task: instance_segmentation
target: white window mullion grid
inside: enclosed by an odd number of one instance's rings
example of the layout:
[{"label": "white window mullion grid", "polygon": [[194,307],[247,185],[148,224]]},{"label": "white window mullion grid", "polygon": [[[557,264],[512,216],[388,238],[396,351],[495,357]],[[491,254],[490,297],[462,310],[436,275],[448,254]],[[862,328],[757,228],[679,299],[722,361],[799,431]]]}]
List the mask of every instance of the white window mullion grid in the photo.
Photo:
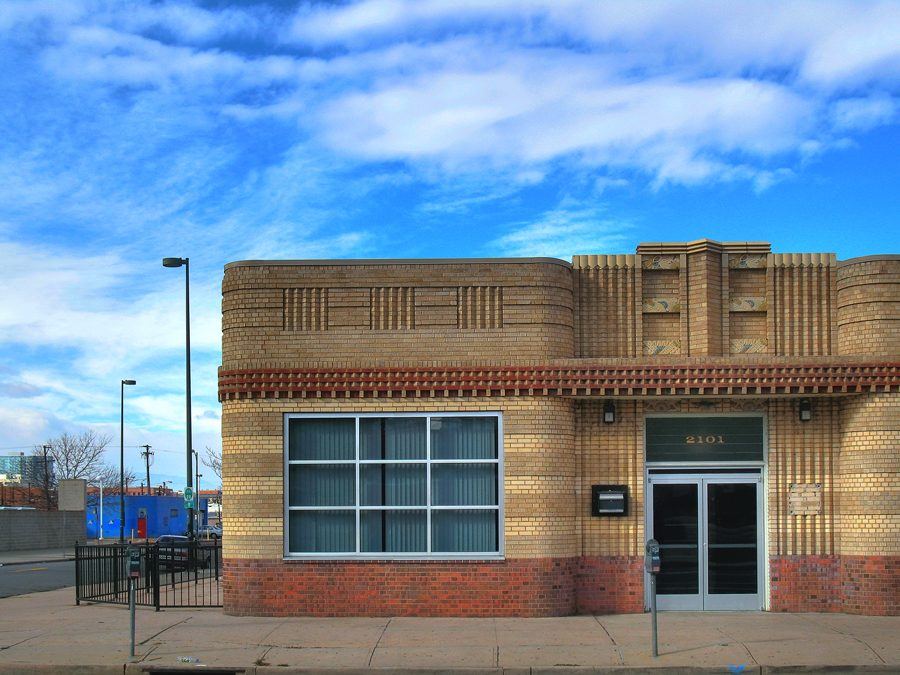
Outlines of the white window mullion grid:
[{"label": "white window mullion grid", "polygon": [[[494,557],[502,554],[502,532],[498,529],[504,527],[500,517],[503,500],[503,481],[500,469],[502,461],[502,420],[498,418],[497,458],[489,459],[433,459],[431,443],[431,415],[424,416],[426,427],[426,456],[424,460],[363,460],[360,456],[361,427],[360,419],[371,415],[354,415],[355,431],[354,460],[287,460],[285,465],[355,465],[355,500],[352,506],[344,505],[328,506],[324,505],[296,506],[289,505],[286,493],[287,512],[296,511],[345,511],[352,507],[355,518],[355,553],[345,555],[377,559],[423,556],[430,557],[434,553],[432,543],[432,515],[434,511],[458,511],[473,510],[497,512],[498,542],[498,551],[493,552],[466,554],[438,554],[442,558],[454,559],[472,557]],[[361,504],[361,492],[360,469],[361,465],[424,464],[426,468],[426,553],[367,554],[361,553],[361,511],[423,511],[422,505],[408,506],[365,506]],[[497,503],[488,505],[432,505],[432,464],[489,464],[497,466]],[[343,557],[335,554],[290,554],[296,557],[338,558]],[[466,413],[449,414],[444,413],[435,416],[466,416]],[[392,415],[395,416],[414,417],[417,415]],[[289,457],[289,447],[286,447],[286,457]],[[334,417],[347,417],[347,415],[337,415]]]},{"label": "white window mullion grid", "polygon": [[360,538],[361,538],[360,525],[360,460],[360,418],[356,416],[355,421],[355,550],[358,555],[361,551]]},{"label": "white window mullion grid", "polygon": [[431,417],[429,414],[426,418],[426,554],[431,556],[432,550],[432,526],[431,517],[432,513],[431,498],[431,466],[432,462],[431,453]]}]

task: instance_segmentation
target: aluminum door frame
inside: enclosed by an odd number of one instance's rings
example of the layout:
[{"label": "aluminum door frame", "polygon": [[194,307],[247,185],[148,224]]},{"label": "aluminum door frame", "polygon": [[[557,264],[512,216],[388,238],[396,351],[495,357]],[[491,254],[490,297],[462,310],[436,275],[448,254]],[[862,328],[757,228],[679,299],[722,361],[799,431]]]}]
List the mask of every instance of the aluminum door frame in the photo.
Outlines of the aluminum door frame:
[{"label": "aluminum door frame", "polygon": [[[746,611],[758,611],[763,609],[765,592],[764,583],[764,553],[765,539],[763,535],[764,520],[763,515],[764,506],[762,489],[764,477],[760,474],[705,474],[702,479],[703,505],[702,515],[703,551],[703,566],[704,584],[702,588],[703,610]],[[756,595],[750,594],[710,594],[708,589],[709,541],[708,486],[712,484],[756,484],[756,532],[757,588]]]},{"label": "aluminum door frame", "polygon": [[[653,484],[697,484],[698,504],[698,593],[694,595],[657,595],[657,607],[663,611],[677,610],[688,611],[750,611],[763,609],[766,595],[765,578],[765,551],[766,543],[765,530],[764,473],[761,466],[758,473],[703,472],[674,474],[656,473],[647,475],[645,492],[646,508],[645,526],[648,539],[653,537]],[[756,483],[757,525],[757,594],[721,594],[709,595],[708,590],[708,523],[707,486],[711,483],[729,484],[742,483]],[[649,579],[645,570],[645,588],[649,594]],[[664,471],[664,467],[652,467],[659,471]]]},{"label": "aluminum door frame", "polygon": [[[654,538],[653,523],[654,493],[653,484],[674,484],[695,485],[697,489],[697,516],[698,520],[702,518],[703,497],[704,493],[702,479],[699,474],[655,474],[647,476],[647,486],[645,491],[646,509],[646,530],[648,539]],[[698,572],[698,594],[685,594],[657,595],[657,608],[662,611],[698,611],[703,609],[703,597],[705,585],[702,549],[703,533],[698,521],[697,538]],[[645,582],[645,588],[649,590],[649,575],[645,570],[644,574]]]}]

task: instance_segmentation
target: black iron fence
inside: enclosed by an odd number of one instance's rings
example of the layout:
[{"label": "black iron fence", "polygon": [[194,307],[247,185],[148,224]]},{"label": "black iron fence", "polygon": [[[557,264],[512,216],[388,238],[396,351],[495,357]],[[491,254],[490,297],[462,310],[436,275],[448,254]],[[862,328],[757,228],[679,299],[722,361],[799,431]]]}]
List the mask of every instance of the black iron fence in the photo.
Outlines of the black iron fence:
[{"label": "black iron fence", "polygon": [[85,601],[128,605],[129,586],[129,548],[138,549],[140,558],[140,576],[135,579],[135,603],[140,606],[154,607],[157,611],[163,608],[198,607],[222,607],[220,578],[221,574],[221,544],[220,540],[200,541],[185,541],[159,543],[75,545],[76,604]]}]

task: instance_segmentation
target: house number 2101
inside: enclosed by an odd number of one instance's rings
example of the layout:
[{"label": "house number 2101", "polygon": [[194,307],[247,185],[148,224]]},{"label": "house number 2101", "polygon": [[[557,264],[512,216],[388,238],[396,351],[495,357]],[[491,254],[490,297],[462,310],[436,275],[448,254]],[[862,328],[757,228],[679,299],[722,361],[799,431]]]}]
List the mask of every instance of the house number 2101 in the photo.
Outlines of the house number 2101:
[{"label": "house number 2101", "polygon": [[701,436],[689,435],[685,437],[685,444],[724,444],[725,442],[724,436],[720,435],[703,435]]}]

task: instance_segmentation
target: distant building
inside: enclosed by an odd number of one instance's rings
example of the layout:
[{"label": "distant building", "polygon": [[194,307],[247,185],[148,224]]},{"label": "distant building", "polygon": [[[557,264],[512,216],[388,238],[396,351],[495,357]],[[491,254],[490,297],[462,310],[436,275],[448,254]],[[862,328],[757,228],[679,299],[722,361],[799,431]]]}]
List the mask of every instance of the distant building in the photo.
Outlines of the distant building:
[{"label": "distant building", "polygon": [[[183,535],[187,529],[187,511],[184,507],[183,496],[132,495],[127,494],[125,498],[125,537],[130,538],[155,538],[164,534]],[[89,495],[86,513],[87,538],[94,539],[105,538],[118,538],[120,529],[120,503],[119,494],[104,496],[101,522],[99,495],[93,492]],[[199,499],[199,525],[207,524],[208,499]]]},{"label": "distant building", "polygon": [[52,484],[54,473],[54,464],[52,459],[20,453],[12,455],[0,455],[0,482],[7,485],[28,486],[41,486],[44,481],[44,466],[48,467]]}]

